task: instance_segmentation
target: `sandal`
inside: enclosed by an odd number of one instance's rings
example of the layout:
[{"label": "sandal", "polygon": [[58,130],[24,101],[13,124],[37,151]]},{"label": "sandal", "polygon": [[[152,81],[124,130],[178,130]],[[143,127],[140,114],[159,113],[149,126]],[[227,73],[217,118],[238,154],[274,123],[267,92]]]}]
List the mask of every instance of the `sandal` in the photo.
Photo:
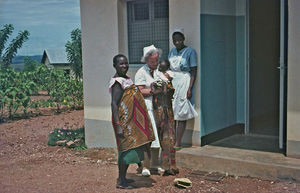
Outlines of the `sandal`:
[{"label": "sandal", "polygon": [[171,169],[172,171],[175,175],[178,174],[179,174],[179,169],[177,168],[173,168]]},{"label": "sandal", "polygon": [[136,187],[126,184],[118,184],[117,182],[116,188],[121,189],[133,189]]},{"label": "sandal", "polygon": [[[134,183],[136,181],[132,179],[125,179],[125,182],[128,183]],[[117,180],[117,184],[120,184],[121,183],[119,177]]]},{"label": "sandal", "polygon": [[174,176],[175,174],[173,170],[171,169],[167,169],[169,170],[165,170],[163,174],[163,176],[167,176],[171,175]]}]

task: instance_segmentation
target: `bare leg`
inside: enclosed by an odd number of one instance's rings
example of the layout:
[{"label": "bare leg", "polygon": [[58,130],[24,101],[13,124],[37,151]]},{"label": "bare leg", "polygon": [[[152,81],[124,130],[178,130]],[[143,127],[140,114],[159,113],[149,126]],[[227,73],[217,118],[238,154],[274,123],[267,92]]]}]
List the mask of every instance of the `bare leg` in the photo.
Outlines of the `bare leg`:
[{"label": "bare leg", "polygon": [[151,158],[147,152],[146,153],[145,151],[144,156],[143,166],[147,168],[148,170],[150,167],[150,162]]},{"label": "bare leg", "polygon": [[175,147],[181,147],[181,142],[186,126],[186,121],[178,121],[176,132],[177,134],[176,133],[176,138]]},{"label": "bare leg", "polygon": [[119,178],[118,178],[120,182],[120,185],[124,186],[128,186],[126,179],[126,175],[127,171],[129,165],[125,164],[119,164]]},{"label": "bare leg", "polygon": [[151,148],[151,166],[149,167],[154,168],[156,168],[160,166],[159,153],[160,148]]},{"label": "bare leg", "polygon": [[144,154],[144,160],[142,164],[142,167],[139,167],[137,171],[139,173],[141,172],[143,176],[150,176],[151,174],[149,169],[150,169],[151,154],[150,151],[150,144],[146,144],[148,145],[145,145],[145,149],[146,147]]},{"label": "bare leg", "polygon": [[144,153],[144,157],[143,166],[147,168],[148,170],[150,167],[151,153],[151,149],[150,144],[146,144],[145,147],[146,151]]}]

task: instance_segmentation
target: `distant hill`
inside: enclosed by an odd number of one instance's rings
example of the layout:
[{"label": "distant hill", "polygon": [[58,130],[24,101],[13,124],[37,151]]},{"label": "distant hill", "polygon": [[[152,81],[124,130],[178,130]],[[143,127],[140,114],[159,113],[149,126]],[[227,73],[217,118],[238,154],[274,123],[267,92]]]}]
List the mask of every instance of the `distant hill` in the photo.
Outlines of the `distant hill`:
[{"label": "distant hill", "polygon": [[[28,57],[26,56],[15,56],[12,61],[12,64],[16,64],[23,63],[23,61],[24,57]],[[43,55],[34,55],[32,56],[27,56],[29,57],[33,60],[35,60],[39,62],[41,62],[42,56]]]},{"label": "distant hill", "polygon": [[[24,66],[23,60],[25,56],[15,56],[12,61],[11,67],[15,69],[16,70],[23,70]],[[42,58],[42,55],[35,55],[31,56],[27,56],[29,57],[33,60],[35,60],[40,63]]]}]

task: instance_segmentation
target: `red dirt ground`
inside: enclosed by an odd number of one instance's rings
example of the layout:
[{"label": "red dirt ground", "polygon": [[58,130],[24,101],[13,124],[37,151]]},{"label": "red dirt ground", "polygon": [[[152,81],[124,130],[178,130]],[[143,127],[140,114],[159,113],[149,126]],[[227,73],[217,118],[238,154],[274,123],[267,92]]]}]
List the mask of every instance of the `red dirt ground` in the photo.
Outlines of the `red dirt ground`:
[{"label": "red dirt ground", "polygon": [[131,190],[120,190],[115,188],[117,175],[116,154],[115,150],[109,149],[98,149],[76,150],[60,147],[53,147],[47,146],[47,135],[56,128],[66,127],[75,129],[83,127],[83,110],[66,112],[56,115],[33,117],[29,119],[25,119],[8,122],[0,124],[0,192],[10,193],[23,192],[64,192],[62,193],[71,192],[139,192],[222,192],[239,193],[254,192],[265,193],[300,192],[300,183],[281,181],[270,181],[246,177],[226,177],[217,182],[206,180],[202,177],[190,177],[192,170],[180,168],[180,173],[175,177],[187,177],[193,182],[193,187],[187,190],[174,187],[172,183],[175,178],[174,176],[169,176],[165,177],[153,174],[150,178],[138,176],[135,171],[136,165],[130,166],[129,170],[128,177],[137,180],[134,184],[138,188]]}]

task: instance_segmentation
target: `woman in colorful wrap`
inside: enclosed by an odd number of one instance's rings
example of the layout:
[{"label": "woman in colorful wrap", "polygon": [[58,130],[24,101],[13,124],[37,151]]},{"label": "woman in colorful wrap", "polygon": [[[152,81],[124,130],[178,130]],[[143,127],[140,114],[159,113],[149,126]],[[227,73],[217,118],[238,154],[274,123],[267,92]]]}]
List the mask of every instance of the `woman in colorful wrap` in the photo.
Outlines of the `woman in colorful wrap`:
[{"label": "woman in colorful wrap", "polygon": [[182,29],[177,29],[173,31],[172,36],[173,43],[175,47],[171,49],[168,56],[170,63],[170,67],[174,75],[172,82],[173,86],[175,90],[173,102],[174,118],[177,122],[176,135],[175,149],[177,150],[181,149],[181,142],[186,126],[186,120],[192,119],[198,115],[193,105],[192,94],[193,88],[197,73],[197,55],[194,49],[185,45],[184,43],[185,37]]},{"label": "woman in colorful wrap", "polygon": [[123,55],[119,54],[113,58],[113,65],[116,70],[116,73],[109,83],[109,89],[112,99],[111,105],[112,113],[112,123],[114,128],[119,155],[118,156],[118,163],[119,175],[116,188],[127,189],[135,188],[128,184],[134,181],[130,179],[126,179],[126,175],[129,164],[137,163],[138,165],[144,158],[144,156],[150,156],[150,143],[155,139],[151,123],[147,111],[144,99],[140,91],[133,83],[130,77],[126,76],[129,66],[127,58]]}]

